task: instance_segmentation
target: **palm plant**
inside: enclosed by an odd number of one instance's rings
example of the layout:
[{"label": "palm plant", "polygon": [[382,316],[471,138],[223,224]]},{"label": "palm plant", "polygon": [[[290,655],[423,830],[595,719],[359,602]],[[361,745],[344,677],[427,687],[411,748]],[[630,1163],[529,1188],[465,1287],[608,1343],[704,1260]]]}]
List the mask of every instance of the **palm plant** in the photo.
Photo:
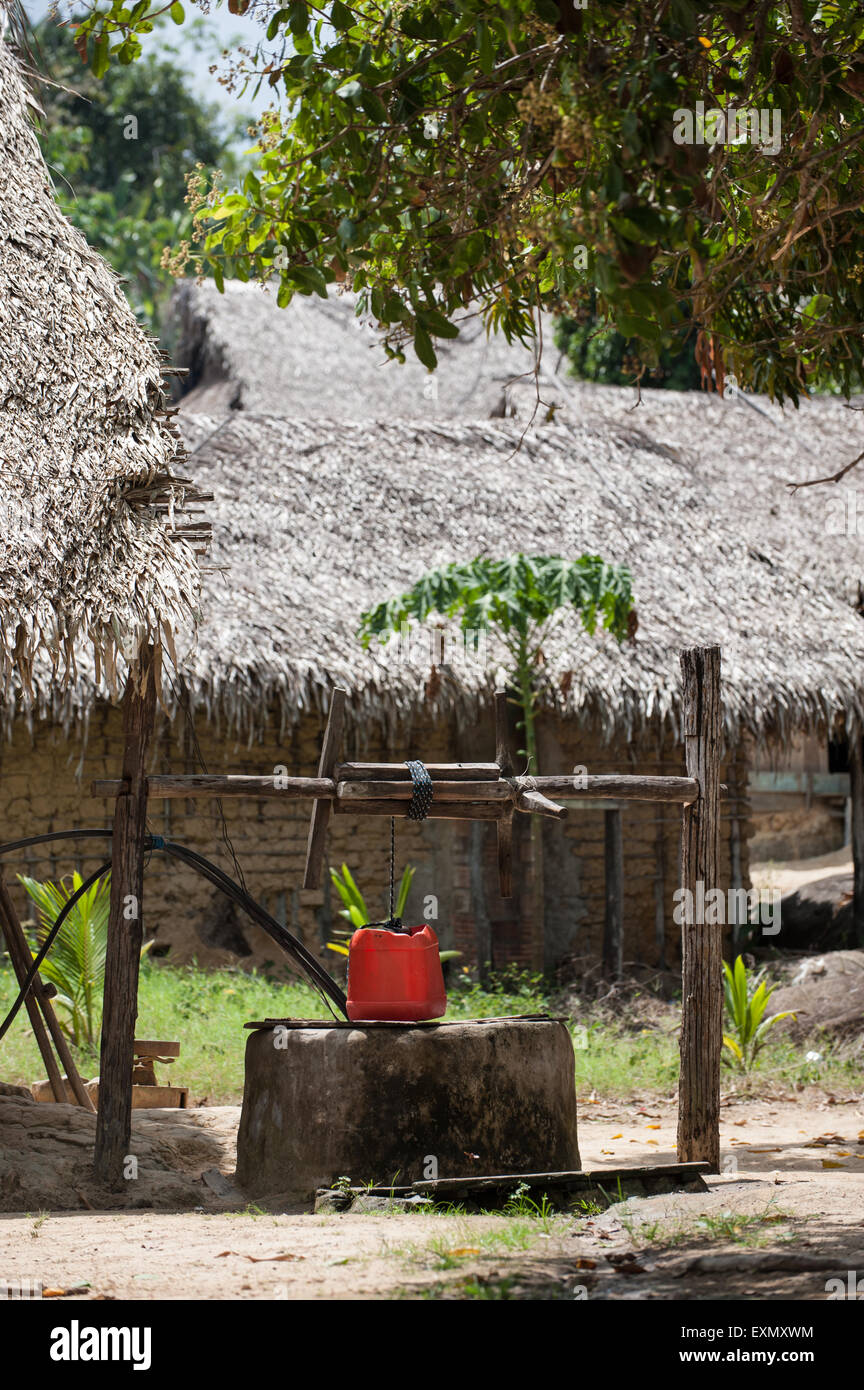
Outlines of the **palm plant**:
[{"label": "palm plant", "polygon": [[[96,1045],[105,969],[110,891],[110,874],[106,874],[80,897],[66,918],[48,954],[40,966],[40,974],[56,986],[58,993],[53,1002],[62,1010],[60,1021],[65,1032],[76,1045],[92,1048]],[[41,882],[19,874],[18,879],[35,905],[38,913],[35,948],[41,947],[67,901],[82,886],[82,876],[77,872],[55,884],[51,881]]]},{"label": "palm plant", "polygon": [[[530,556],[521,553],[501,560],[481,556],[465,564],[455,563],[423,575],[407,592],[381,602],[361,615],[359,636],[365,649],[376,635],[383,644],[411,620],[422,624],[433,612],[450,619],[458,617],[463,634],[492,630],[499,636],[511,659],[510,681],[521,716],[518,726],[523,732],[524,748],[520,750],[532,772],[537,772],[536,710],[543,678],[543,644],[552,626],[566,609],[578,612],[585,630],[593,635],[599,622],[619,643],[629,634],[633,608],[630,573],[626,566],[608,563],[599,556],[585,555],[570,561],[557,556]],[[538,818],[532,816],[530,825],[535,927],[534,968],[543,969],[543,918],[542,829]]]},{"label": "palm plant", "polygon": [[752,1067],[770,1029],[781,1020],[795,1017],[794,1013],[787,1011],[764,1017],[767,1004],[776,986],[765,986],[765,970],[750,976],[742,958],[738,955],[732,968],[727,962],[723,962],[725,985],[725,1007],[730,1033],[724,1035],[724,1045],[733,1055],[740,1069],[745,1072]]}]

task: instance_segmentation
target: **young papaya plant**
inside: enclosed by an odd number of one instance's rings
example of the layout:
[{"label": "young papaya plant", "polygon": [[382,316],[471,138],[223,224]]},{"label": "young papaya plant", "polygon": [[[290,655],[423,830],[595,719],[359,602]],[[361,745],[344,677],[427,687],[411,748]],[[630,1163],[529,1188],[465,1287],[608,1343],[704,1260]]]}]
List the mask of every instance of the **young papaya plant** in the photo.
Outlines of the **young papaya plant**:
[{"label": "young papaya plant", "polygon": [[724,1034],[724,1045],[732,1054],[741,1071],[746,1072],[752,1067],[770,1029],[781,1020],[796,1016],[788,1011],[764,1017],[768,1002],[776,986],[767,986],[764,979],[765,971],[750,975],[740,954],[732,966],[723,961],[725,985],[725,1009],[730,1032]]}]

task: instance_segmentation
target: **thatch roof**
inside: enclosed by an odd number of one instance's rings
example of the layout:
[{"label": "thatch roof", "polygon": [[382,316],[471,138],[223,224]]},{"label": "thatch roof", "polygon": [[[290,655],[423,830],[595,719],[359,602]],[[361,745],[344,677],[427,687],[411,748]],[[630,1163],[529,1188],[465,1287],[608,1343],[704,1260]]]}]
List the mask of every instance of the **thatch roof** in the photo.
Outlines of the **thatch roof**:
[{"label": "thatch roof", "polygon": [[[457,655],[428,686],[432,658],[424,643],[410,657],[362,651],[354,635],[361,610],[409,585],[429,567],[480,553],[597,553],[631,565],[639,622],[636,640],[620,648],[606,634],[589,638],[571,616],[562,621],[545,645],[547,699],[564,712],[595,717],[608,730],[636,731],[653,715],[676,715],[679,682],[678,651],[686,644],[719,641],[723,651],[726,723],[774,734],[830,720],[838,709],[864,710],[864,622],[812,563],[812,539],[780,546],[784,512],[825,507],[804,495],[788,503],[776,474],[801,471],[780,439],[765,481],[751,481],[752,458],[767,466],[747,433],[748,407],[654,392],[640,413],[625,414],[627,392],[584,392],[581,420],[533,427],[522,442],[517,422],[336,422],[263,418],[246,413],[181,416],[197,477],[214,493],[214,561],[223,571],[208,577],[200,645],[187,670],[195,701],[251,730],[274,703],[288,724],[306,707],[321,703],[331,682],[349,687],[357,716],[388,718],[415,707],[431,688],[440,707],[474,707],[498,682],[501,652],[490,644],[485,668]],[[724,450],[731,466],[718,475]]]},{"label": "thatch roof", "polygon": [[55,698],[73,678],[73,663],[88,647],[109,676],[123,656],[133,656],[142,637],[157,639],[188,619],[197,604],[198,566],[193,547],[178,530],[174,518],[189,490],[171,476],[183,462],[182,445],[167,422],[159,356],[133,316],[111,269],[59,212],[27,111],[30,100],[13,55],[0,38],[0,519],[0,692],[8,706],[23,687],[25,703],[35,667],[52,668]]},{"label": "thatch roof", "polygon": [[[229,281],[220,295],[212,281],[182,283],[176,290],[166,331],[176,364],[190,372],[182,410],[216,414],[228,409],[244,409],[257,414],[348,420],[378,419],[396,416],[415,418],[483,418],[510,413],[514,399],[536,395],[533,374],[535,352],[517,343],[509,345],[501,335],[489,338],[478,316],[464,315],[459,338],[435,343],[440,365],[432,378],[409,347],[404,365],[388,361],[373,327],[357,320],[354,295],[333,293],[328,300],[297,295],[285,310],[278,309],[275,292],[258,284]],[[550,355],[557,355],[551,340],[551,323],[543,319],[550,335]]]}]

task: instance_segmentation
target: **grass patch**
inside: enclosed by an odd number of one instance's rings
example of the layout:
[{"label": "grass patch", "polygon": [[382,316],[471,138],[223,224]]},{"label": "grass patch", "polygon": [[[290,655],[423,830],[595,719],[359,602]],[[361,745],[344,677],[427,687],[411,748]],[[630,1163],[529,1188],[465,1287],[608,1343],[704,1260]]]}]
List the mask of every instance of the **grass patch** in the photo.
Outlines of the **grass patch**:
[{"label": "grass patch", "polygon": [[[180,1060],[158,1073],[161,1080],[189,1086],[191,1104],[239,1104],[242,1097],[246,1021],[268,1017],[330,1017],[318,994],[302,983],[284,981],[270,974],[237,970],[204,971],[193,965],[180,967],[144,958],[141,969],[137,1036],[181,1041]],[[499,976],[491,988],[483,988],[462,970],[449,981],[448,1018],[453,1019],[549,1012],[569,1017],[574,1042],[577,1094],[613,1098],[672,1094],[678,1080],[678,1005],[643,989],[621,994],[604,1004],[574,994],[551,996],[540,977],[514,970]],[[724,1066],[723,1086],[742,1096],[779,1094],[815,1086],[843,1095],[860,1091],[864,1074],[860,1040],[839,1042],[824,1035],[796,1043],[779,1031],[768,1041],[753,1071],[745,1076]],[[28,1085],[45,1074],[26,1016],[22,1012],[2,1042],[0,1073],[4,1081]],[[9,964],[0,963],[0,1018],[6,1013],[18,991]],[[72,1049],[82,1074],[88,1079],[99,1072],[97,1051]],[[819,1060],[807,1060],[806,1053],[819,1053]]]},{"label": "grass patch", "polygon": [[415,1266],[440,1271],[461,1268],[467,1260],[525,1252],[538,1240],[566,1234],[571,1224],[568,1218],[545,1213],[537,1216],[498,1218],[494,1224],[482,1224],[478,1221],[460,1220],[444,1234],[434,1236],[423,1242],[414,1242],[398,1247],[385,1246],[385,1254]]},{"label": "grass patch", "polygon": [[772,1198],[761,1212],[741,1213],[730,1209],[689,1218],[683,1217],[675,1221],[643,1220],[625,1210],[619,1213],[619,1218],[632,1243],[639,1248],[668,1248],[678,1245],[703,1242],[717,1242],[749,1248],[757,1248],[773,1244],[790,1242],[796,1238],[792,1232],[777,1232],[774,1228],[794,1220],[791,1213],[781,1210]]}]

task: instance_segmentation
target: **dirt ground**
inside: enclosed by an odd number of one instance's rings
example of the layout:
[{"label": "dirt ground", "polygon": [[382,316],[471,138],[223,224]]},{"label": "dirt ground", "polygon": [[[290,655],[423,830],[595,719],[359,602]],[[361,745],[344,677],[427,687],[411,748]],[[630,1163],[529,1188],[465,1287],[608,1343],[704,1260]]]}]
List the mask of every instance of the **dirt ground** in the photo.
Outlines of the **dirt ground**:
[{"label": "dirt ground", "polygon": [[[231,1187],[238,1107],[136,1113],[132,1148],[138,1160],[137,1176],[110,1204],[89,1179],[93,1119],[75,1108],[38,1105],[21,1097],[0,1094],[0,1280],[41,1280],[43,1291],[66,1301],[93,1299],[270,1299],[467,1298],[564,1299],[826,1299],[831,1278],[860,1278],[864,1298],[864,1097],[846,1103],[817,1093],[764,1102],[726,1097],[722,1114],[723,1175],[709,1179],[709,1192],[627,1200],[600,1212],[548,1217],[407,1214],[327,1215],[264,1210]],[[608,1104],[584,1097],[580,1104],[582,1158],[585,1169],[674,1161],[675,1110],[672,1100]]]}]

